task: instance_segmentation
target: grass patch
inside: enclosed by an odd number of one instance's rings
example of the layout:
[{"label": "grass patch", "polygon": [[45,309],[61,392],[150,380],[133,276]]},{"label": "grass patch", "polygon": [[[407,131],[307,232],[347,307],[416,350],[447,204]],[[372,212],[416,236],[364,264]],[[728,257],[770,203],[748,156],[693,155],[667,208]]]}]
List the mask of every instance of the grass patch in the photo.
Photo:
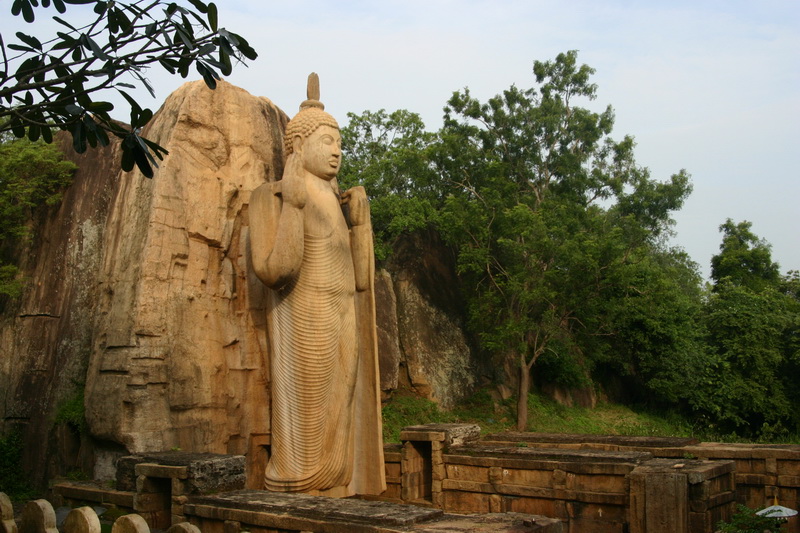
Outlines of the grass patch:
[{"label": "grass patch", "polygon": [[[611,435],[688,437],[692,435],[692,429],[687,421],[677,416],[662,416],[647,412],[638,412],[622,405],[601,403],[593,409],[564,406],[547,397],[534,393],[529,396],[528,432],[552,433],[605,434]],[[479,424],[483,434],[516,431],[515,400],[499,401],[492,398],[487,388],[480,390],[450,411],[443,411],[435,403],[402,391],[383,406],[384,442],[399,442],[399,434],[403,427],[420,424],[461,422]]]},{"label": "grass patch", "polygon": [[593,409],[560,405],[551,399],[533,393],[529,397],[529,419],[528,430],[533,432],[562,433],[597,434],[637,436],[691,437],[691,427],[681,418],[674,416],[667,417],[647,412],[637,412],[628,407],[617,404],[600,403]]}]

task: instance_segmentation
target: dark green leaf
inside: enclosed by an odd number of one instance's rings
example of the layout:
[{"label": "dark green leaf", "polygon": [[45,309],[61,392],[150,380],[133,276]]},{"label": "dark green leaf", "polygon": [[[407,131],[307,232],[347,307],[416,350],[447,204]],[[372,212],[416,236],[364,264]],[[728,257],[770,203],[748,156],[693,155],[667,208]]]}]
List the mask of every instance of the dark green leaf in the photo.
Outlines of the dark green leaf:
[{"label": "dark green leaf", "polygon": [[132,170],[134,166],[135,162],[133,154],[132,147],[128,146],[127,143],[122,143],[122,150],[121,167],[124,171],[128,172]]},{"label": "dark green leaf", "polygon": [[[154,175],[153,169],[148,159],[147,153],[137,141],[130,149],[136,165],[145,177],[152,178]],[[131,134],[134,136],[134,140],[138,140],[138,136]]]},{"label": "dark green leaf", "polygon": [[141,112],[141,108],[139,104],[129,94],[121,90],[117,90],[128,102],[132,109],[132,113],[135,110],[137,114]]},{"label": "dark green leaf", "polygon": [[86,34],[81,35],[81,40],[85,47],[91,49],[95,56],[98,58],[106,60],[110,58],[90,36]]},{"label": "dark green leaf", "polygon": [[23,46],[15,44],[10,44],[6,47],[12,50],[29,53],[32,52],[36,53],[36,50],[27,46]]},{"label": "dark green leaf", "polygon": [[42,45],[40,41],[36,37],[25,34],[21,32],[17,32],[16,35],[19,39],[33,48],[41,51]]},{"label": "dark green leaf", "polygon": [[42,138],[48,144],[53,142],[52,130],[48,127],[45,127],[41,129]]},{"label": "dark green leaf", "polygon": [[251,60],[255,60],[258,56],[257,52],[249,45],[248,41],[238,34],[230,33],[230,37],[235,37],[236,41],[233,41],[238,50],[247,58]]},{"label": "dark green leaf", "polygon": [[76,28],[66,21],[57,16],[53,16],[53,19],[57,22],[65,26],[74,31],[78,31]]},{"label": "dark green leaf", "polygon": [[188,0],[199,12],[204,14],[208,12],[211,7],[215,7],[213,3],[208,5],[200,0]]},{"label": "dark green leaf", "polygon": [[218,29],[218,15],[216,5],[212,2],[208,7],[208,17],[209,25],[212,31],[216,32]]},{"label": "dark green leaf", "polygon": [[87,145],[85,133],[85,127],[83,123],[79,121],[77,121],[71,125],[70,130],[72,134],[73,140],[73,149],[78,153],[83,153],[87,150]]},{"label": "dark green leaf", "polygon": [[163,159],[163,155],[167,155],[169,152],[165,149],[156,143],[144,138],[140,138],[149,148],[160,160]]},{"label": "dark green leaf", "polygon": [[17,119],[12,121],[11,128],[12,133],[18,138],[23,138],[26,134],[26,130],[22,123]]},{"label": "dark green leaf", "polygon": [[63,0],[53,0],[53,4],[57,11],[62,14],[66,12],[66,7],[64,4]]},{"label": "dark green leaf", "polygon": [[93,113],[106,113],[114,109],[114,105],[109,102],[99,101],[94,101],[86,108]]},{"label": "dark green leaf", "polygon": [[15,0],[12,6],[12,15],[17,16],[22,12],[23,17],[26,22],[30,23],[34,22],[35,18],[34,11],[31,5],[29,0]]},{"label": "dark green leaf", "polygon": [[160,65],[171,74],[175,73],[178,66],[178,62],[167,58],[164,58],[159,60]]},{"label": "dark green leaf", "polygon": [[216,88],[216,80],[219,79],[219,75],[212,69],[202,62],[197,61],[196,66],[197,71],[201,74],[207,86],[212,90]]},{"label": "dark green leaf", "polygon": [[33,72],[41,66],[41,62],[39,57],[31,57],[24,61],[20,66],[15,74],[15,78],[20,82],[25,79],[29,79],[33,74]]},{"label": "dark green leaf", "polygon": [[40,135],[40,128],[38,125],[34,124],[29,126],[28,131],[28,139],[33,142],[37,141],[39,139]]}]

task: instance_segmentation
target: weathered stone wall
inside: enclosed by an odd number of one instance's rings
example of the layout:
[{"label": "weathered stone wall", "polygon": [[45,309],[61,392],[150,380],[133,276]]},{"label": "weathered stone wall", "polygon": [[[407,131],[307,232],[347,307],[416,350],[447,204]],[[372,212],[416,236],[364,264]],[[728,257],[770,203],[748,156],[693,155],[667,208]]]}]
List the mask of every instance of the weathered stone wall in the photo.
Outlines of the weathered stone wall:
[{"label": "weathered stone wall", "polygon": [[[506,433],[486,437],[485,441],[499,445],[555,449],[590,450],[618,452],[647,452],[655,457],[676,459],[693,458],[714,461],[733,461],[735,465],[736,502],[754,509],[760,509],[772,504],[776,496],[782,505],[795,509],[800,508],[800,445],[699,442],[690,438],[587,435],[524,433]],[[790,531],[800,531],[800,519],[791,526]]]},{"label": "weathered stone wall", "polygon": [[[451,424],[431,424],[405,428],[401,434],[403,445],[399,454],[387,454],[386,474],[400,472],[400,501],[434,506],[447,512],[466,513],[494,513],[517,512],[541,515],[561,520],[569,531],[590,531],[600,533],[646,533],[651,532],[690,533],[712,533],[720,520],[729,520],[737,497],[735,469],[737,464],[730,460],[704,460],[681,458],[654,458],[652,451],[667,449],[665,439],[638,438],[635,443],[619,437],[622,450],[611,449],[615,437],[597,438],[606,449],[580,448],[576,439],[565,438],[560,448],[557,436],[540,438],[535,434],[515,434],[506,442],[503,434],[477,442],[478,426]],[[638,444],[642,451],[625,450],[626,444]],[[386,496],[396,500],[396,489]],[[585,440],[591,442],[595,437],[584,435]],[[400,454],[399,465],[394,462]]]},{"label": "weathered stone wall", "polygon": [[123,444],[131,453],[172,449],[247,454],[252,437],[269,433],[267,356],[264,328],[265,319],[263,290],[248,266],[247,204],[250,192],[267,179],[275,179],[282,171],[282,132],[286,116],[268,100],[257,98],[224,82],[211,92],[200,81],[185,85],[168,98],[146,134],[170,151],[151,181],[136,174],[126,176],[114,200],[103,237],[104,251],[97,281],[99,293],[95,337],[86,383],[86,414],[91,432],[96,438]]},{"label": "weathered stone wall", "polygon": [[[79,394],[84,383],[93,340],[95,310],[98,299],[96,283],[103,250],[103,232],[112,200],[118,192],[120,180],[114,179],[119,158],[116,144],[72,157],[80,166],[58,206],[39,212],[33,226],[33,238],[20,253],[20,267],[28,281],[25,292],[18,300],[8,302],[0,317],[0,424],[2,431],[20,430],[25,440],[23,463],[36,485],[42,484],[48,472],[64,474],[69,469],[92,465],[91,450],[81,444],[78,434],[63,425],[54,426],[56,411]],[[62,137],[62,148],[67,150],[71,143]]]}]

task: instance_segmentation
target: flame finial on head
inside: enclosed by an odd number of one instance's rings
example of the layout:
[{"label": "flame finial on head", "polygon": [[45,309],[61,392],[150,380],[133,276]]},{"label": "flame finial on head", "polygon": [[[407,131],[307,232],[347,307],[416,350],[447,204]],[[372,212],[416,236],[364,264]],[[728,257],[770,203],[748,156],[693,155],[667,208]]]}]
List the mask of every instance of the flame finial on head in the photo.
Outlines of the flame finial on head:
[{"label": "flame finial on head", "polygon": [[339,130],[339,126],[335,119],[328,113],[324,111],[324,106],[320,100],[320,89],[319,76],[313,72],[308,76],[307,89],[307,98],[300,106],[300,110],[297,115],[289,121],[287,125],[284,140],[284,145],[287,156],[293,152],[293,140],[297,135],[304,139],[319,127],[325,124]]}]

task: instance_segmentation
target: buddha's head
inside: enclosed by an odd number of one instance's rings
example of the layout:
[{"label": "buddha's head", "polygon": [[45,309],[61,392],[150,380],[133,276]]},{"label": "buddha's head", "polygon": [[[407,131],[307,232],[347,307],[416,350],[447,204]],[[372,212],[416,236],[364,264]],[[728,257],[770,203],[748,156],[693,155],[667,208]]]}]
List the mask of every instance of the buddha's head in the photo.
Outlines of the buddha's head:
[{"label": "buddha's head", "polygon": [[296,153],[300,155],[304,169],[324,179],[333,179],[338,172],[341,161],[341,138],[337,121],[328,113],[324,111],[324,106],[319,100],[319,82],[317,74],[313,73],[309,76],[308,85],[308,98],[301,104],[299,113],[287,123],[284,141],[286,156]]}]

